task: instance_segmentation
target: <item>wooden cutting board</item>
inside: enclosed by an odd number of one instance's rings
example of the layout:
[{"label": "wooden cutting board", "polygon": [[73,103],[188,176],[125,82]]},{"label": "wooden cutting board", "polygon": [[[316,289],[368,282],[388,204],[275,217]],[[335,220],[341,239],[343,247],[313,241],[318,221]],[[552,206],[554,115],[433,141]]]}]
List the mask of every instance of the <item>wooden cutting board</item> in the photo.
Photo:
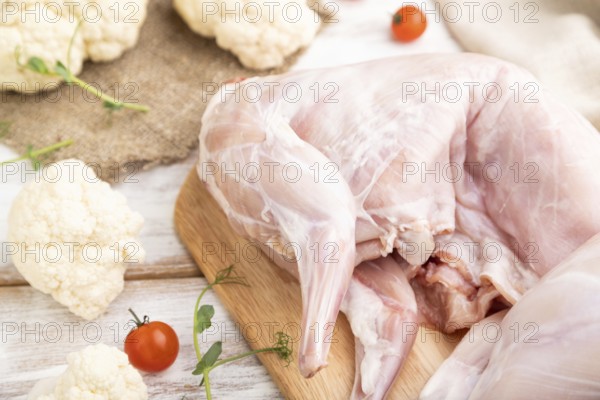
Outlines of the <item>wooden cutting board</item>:
[{"label": "wooden cutting board", "polygon": [[[234,263],[237,273],[247,278],[250,286],[226,285],[215,287],[215,291],[236,322],[240,324],[241,333],[253,349],[267,347],[272,344],[272,333],[281,329],[293,337],[298,337],[301,317],[301,300],[299,284],[293,277],[270,261],[266,255],[256,251],[256,247],[233,231],[224,214],[197,176],[193,169],[188,176],[177,199],[175,211],[175,223],[178,233],[207,279],[211,282],[218,271]],[[329,366],[310,379],[304,379],[299,372],[297,364],[297,345],[294,349],[294,361],[286,368],[274,354],[262,354],[258,356],[287,399],[347,399],[351,391],[354,375],[354,339],[346,319],[341,313],[338,318],[328,361]],[[425,328],[421,328],[412,351],[400,375],[394,385],[390,399],[415,399],[430,376],[450,353],[460,338],[456,335],[448,336]]]}]

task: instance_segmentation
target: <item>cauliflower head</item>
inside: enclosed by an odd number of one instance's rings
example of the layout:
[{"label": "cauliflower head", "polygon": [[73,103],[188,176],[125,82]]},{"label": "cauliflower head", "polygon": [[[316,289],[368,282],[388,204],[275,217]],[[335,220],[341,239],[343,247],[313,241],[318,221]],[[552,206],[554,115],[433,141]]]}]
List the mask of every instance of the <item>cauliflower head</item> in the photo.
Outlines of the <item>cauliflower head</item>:
[{"label": "cauliflower head", "polygon": [[111,188],[109,184],[98,179],[92,169],[79,160],[65,160],[45,167],[38,179],[27,184],[14,200],[9,216],[8,240],[16,249],[12,259],[17,269],[34,288],[50,295],[76,315],[89,320],[94,319],[101,314],[123,289],[126,262],[141,262],[145,254],[143,248],[136,239],[143,225],[143,217],[129,208],[125,197]]},{"label": "cauliflower head", "polygon": [[147,0],[129,0],[125,2],[118,0],[81,0],[77,1],[61,0],[0,0],[0,8],[4,11],[0,20],[0,91],[35,92],[53,89],[62,81],[62,77],[42,75],[22,68],[19,64],[26,63],[29,58],[35,56],[40,58],[50,67],[61,61],[76,75],[80,73],[85,60],[100,61],[110,61],[120,57],[126,50],[133,47],[137,42],[140,29],[146,17]]},{"label": "cauliflower head", "polygon": [[130,365],[126,354],[114,347],[103,344],[98,344],[84,348],[78,352],[70,353],[67,357],[68,366],[65,372],[57,378],[52,380],[52,384],[48,385],[43,381],[36,384],[28,396],[28,400],[144,400],[148,398],[147,388],[139,372]]},{"label": "cauliflower head", "polygon": [[309,7],[305,0],[285,0],[274,2],[267,0],[226,0],[217,2],[210,0],[174,0],[174,7],[193,31],[207,37],[215,37],[218,45],[236,55],[245,67],[261,70],[281,66],[287,56],[310,44],[320,27],[319,15]]}]

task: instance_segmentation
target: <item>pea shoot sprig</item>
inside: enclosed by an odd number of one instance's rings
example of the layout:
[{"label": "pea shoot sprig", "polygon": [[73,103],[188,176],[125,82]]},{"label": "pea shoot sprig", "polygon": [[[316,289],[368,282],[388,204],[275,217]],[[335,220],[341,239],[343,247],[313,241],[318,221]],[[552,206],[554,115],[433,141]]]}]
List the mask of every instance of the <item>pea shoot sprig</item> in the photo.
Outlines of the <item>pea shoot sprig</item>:
[{"label": "pea shoot sprig", "polygon": [[25,64],[21,62],[21,49],[18,45],[15,50],[15,56],[18,66],[42,75],[48,76],[61,77],[68,85],[76,85],[102,100],[103,107],[111,111],[119,110],[124,108],[143,112],[147,112],[151,109],[148,106],[135,103],[126,102],[122,102],[106,94],[100,89],[76,77],[72,72],[70,68],[71,52],[76,35],[81,26],[83,19],[77,25],[68,45],[67,54],[67,65],[60,61],[56,61],[55,66],[49,67],[40,57],[34,56],[30,57]]},{"label": "pea shoot sprig", "polygon": [[49,76],[61,76],[67,84],[78,86],[102,100],[103,107],[112,111],[123,109],[129,109],[137,111],[146,112],[150,110],[148,106],[136,103],[124,102],[117,100],[113,97],[105,93],[100,89],[76,77],[61,61],[57,61],[55,65],[51,68],[39,57],[34,56],[29,58],[27,62],[23,64],[19,64],[21,67],[39,74]]},{"label": "pea shoot sprig", "polygon": [[33,165],[35,170],[37,170],[41,167],[42,163],[42,157],[61,148],[69,146],[74,143],[72,139],[67,139],[45,147],[38,149],[34,149],[33,146],[29,145],[25,153],[16,158],[6,161],[0,162],[0,167],[8,164],[24,160],[30,160]]},{"label": "pea shoot sprig", "polygon": [[290,336],[282,332],[275,333],[275,344],[271,347],[250,351],[222,359],[218,359],[222,351],[222,342],[218,341],[212,344],[203,356],[198,341],[198,336],[207,329],[212,326],[212,318],[215,312],[213,306],[207,304],[200,306],[201,301],[206,292],[213,287],[217,285],[230,284],[235,284],[245,286],[249,286],[245,278],[237,275],[233,272],[235,267],[231,266],[218,272],[213,282],[205,287],[201,292],[196,302],[194,312],[193,342],[198,362],[192,374],[195,375],[202,375],[200,386],[204,385],[207,399],[212,400],[209,373],[214,369],[225,364],[236,361],[255,354],[270,352],[275,353],[289,365],[292,355],[292,342]]}]

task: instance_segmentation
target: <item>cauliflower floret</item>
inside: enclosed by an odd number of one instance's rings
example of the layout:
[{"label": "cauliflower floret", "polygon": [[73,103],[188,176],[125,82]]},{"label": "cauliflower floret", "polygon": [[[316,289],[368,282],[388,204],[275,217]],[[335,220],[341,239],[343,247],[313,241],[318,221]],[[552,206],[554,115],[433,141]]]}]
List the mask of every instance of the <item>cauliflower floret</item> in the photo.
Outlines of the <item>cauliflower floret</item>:
[{"label": "cauliflower floret", "polygon": [[48,294],[75,314],[89,320],[94,319],[104,312],[110,303],[123,290],[126,262],[141,262],[145,254],[143,248],[136,239],[143,225],[142,215],[130,210],[124,196],[112,190],[108,183],[99,180],[91,169],[80,160],[65,160],[58,163],[48,165],[37,180],[26,185],[15,199],[10,212],[8,239],[17,250],[12,259],[17,269],[34,288]]},{"label": "cauliflower floret", "polygon": [[[18,6],[22,12],[31,11],[35,13],[36,7],[40,9],[40,3],[33,1],[17,3],[10,3],[0,0],[0,7],[7,12],[0,18],[0,78],[2,82],[1,91],[37,91],[54,88],[62,79],[58,77],[41,75],[32,71],[24,70],[17,65],[16,54],[17,49],[21,51],[20,61],[25,62],[30,57],[35,55],[43,59],[49,65],[55,65],[56,61],[70,64],[71,70],[75,73],[79,73],[82,67],[85,53],[81,34],[74,37],[70,60],[67,60],[67,52],[71,39],[76,31],[77,21],[59,17],[60,10],[53,8],[49,8],[44,12],[47,19],[39,19],[37,23],[33,15],[22,20],[20,14],[13,14],[11,10],[17,11]],[[48,22],[57,19],[54,23]]]},{"label": "cauliflower floret", "polygon": [[[125,3],[115,0],[86,0],[77,2],[46,0],[21,0],[14,1],[0,0],[0,8],[4,11],[0,23],[0,67],[1,91],[36,92],[41,90],[52,89],[63,80],[61,76],[48,76],[25,70],[17,64],[16,50],[20,50],[19,63],[25,63],[32,56],[40,57],[50,69],[59,61],[68,66],[74,75],[78,75],[82,70],[83,62],[88,59],[95,61],[110,61],[120,57],[122,53],[136,44],[140,29],[146,17],[147,0],[129,0]],[[69,46],[71,46],[71,58],[67,60]],[[81,20],[81,27],[77,28]]]},{"label": "cauliflower floret", "polygon": [[282,65],[286,57],[309,44],[313,39],[320,26],[319,17],[303,0],[285,0],[277,2],[248,0],[225,0],[220,2],[188,0],[174,0],[174,7],[192,30],[206,37],[215,37],[218,45],[236,55],[244,66],[255,69],[267,69]]},{"label": "cauliflower floret", "polygon": [[28,400],[144,400],[148,398],[147,389],[139,372],[129,364],[127,355],[116,348],[101,343],[88,347],[78,352],[70,353],[67,357],[68,366],[65,372],[57,378],[50,381],[41,381],[36,384],[28,396]]},{"label": "cauliflower floret", "polygon": [[[126,1],[116,0],[85,0],[76,2],[77,6],[73,7],[75,18],[84,21],[81,27],[81,31],[86,52],[86,57],[95,62],[111,61],[120,57],[124,51],[134,46],[137,42],[141,26],[146,17],[147,0]],[[82,10],[93,10],[84,14]]]}]

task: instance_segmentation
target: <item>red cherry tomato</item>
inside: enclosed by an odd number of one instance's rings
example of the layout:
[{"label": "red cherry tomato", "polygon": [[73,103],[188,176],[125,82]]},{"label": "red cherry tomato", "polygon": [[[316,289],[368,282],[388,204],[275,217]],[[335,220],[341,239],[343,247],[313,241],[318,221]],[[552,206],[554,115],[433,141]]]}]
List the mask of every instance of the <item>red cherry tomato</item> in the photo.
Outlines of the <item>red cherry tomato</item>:
[{"label": "red cherry tomato", "polygon": [[419,8],[413,5],[408,5],[399,9],[393,16],[391,27],[393,35],[397,40],[404,42],[409,42],[415,40],[423,34],[427,26],[426,16],[419,10]]},{"label": "red cherry tomato", "polygon": [[147,372],[159,372],[164,370],[171,366],[177,357],[179,350],[179,340],[173,328],[167,324],[159,321],[155,321],[149,322],[148,317],[144,317],[144,322],[140,321],[136,314],[130,309],[129,311],[133,314],[137,325],[126,337],[124,345],[124,351],[128,355],[129,361],[135,368]]}]

